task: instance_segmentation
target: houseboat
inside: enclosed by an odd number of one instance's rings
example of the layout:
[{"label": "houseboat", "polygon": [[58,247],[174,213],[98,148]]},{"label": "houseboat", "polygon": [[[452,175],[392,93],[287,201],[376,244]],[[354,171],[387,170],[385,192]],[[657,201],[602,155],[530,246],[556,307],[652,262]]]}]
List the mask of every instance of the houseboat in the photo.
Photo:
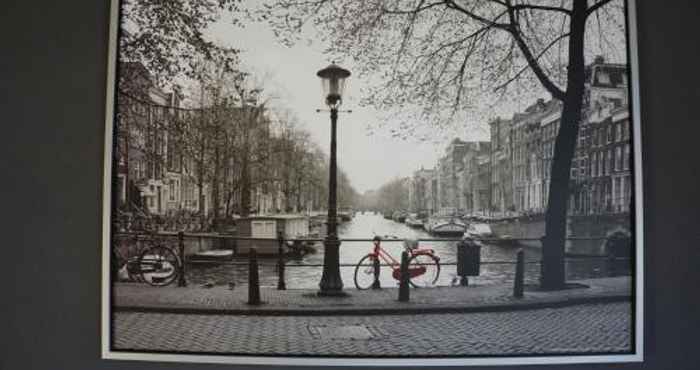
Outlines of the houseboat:
[{"label": "houseboat", "polygon": [[293,243],[284,243],[282,250],[283,253],[295,255],[294,254],[307,253],[311,247],[309,243],[304,243],[303,240],[310,237],[309,217],[304,215],[290,214],[283,214],[279,215],[259,215],[242,218],[238,220],[238,236],[244,238],[251,238],[237,241],[236,255],[247,255],[251,248],[255,247],[259,255],[279,255],[279,248],[278,233],[281,233],[285,240],[294,239],[299,242]]}]

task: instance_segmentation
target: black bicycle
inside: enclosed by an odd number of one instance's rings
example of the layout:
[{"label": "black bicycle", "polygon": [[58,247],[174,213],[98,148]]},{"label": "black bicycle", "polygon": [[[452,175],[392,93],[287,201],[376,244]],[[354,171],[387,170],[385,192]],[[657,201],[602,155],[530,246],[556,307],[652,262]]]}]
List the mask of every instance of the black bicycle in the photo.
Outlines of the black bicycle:
[{"label": "black bicycle", "polygon": [[126,235],[122,234],[115,237],[112,250],[110,263],[113,281],[133,281],[148,284],[154,286],[166,286],[176,281],[181,270],[181,261],[174,249],[167,245],[163,239],[154,234],[142,234]]}]

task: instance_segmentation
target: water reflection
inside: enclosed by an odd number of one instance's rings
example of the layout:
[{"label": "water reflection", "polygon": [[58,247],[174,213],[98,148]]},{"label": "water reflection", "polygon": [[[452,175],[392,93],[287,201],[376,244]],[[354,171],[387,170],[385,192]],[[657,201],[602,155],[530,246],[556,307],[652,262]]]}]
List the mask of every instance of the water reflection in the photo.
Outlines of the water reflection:
[{"label": "water reflection", "polygon": [[[408,227],[404,224],[385,219],[380,214],[357,214],[352,220],[339,226],[339,238],[344,239],[372,239],[376,234],[383,237],[382,247],[399,261],[402,250],[401,242],[392,241],[384,236],[394,236],[398,238],[433,239],[426,231]],[[501,284],[512,282],[515,272],[515,265],[507,262],[514,262],[517,248],[505,246],[486,244],[481,251],[482,266],[479,277],[470,277],[470,284],[483,285]],[[317,288],[321,278],[323,259],[323,246],[319,242],[316,253],[288,261],[290,266],[285,270],[287,288]],[[245,260],[239,260],[237,265],[199,266],[189,266],[187,277],[192,284],[202,284],[206,282],[223,285],[233,281],[239,284],[247,282],[247,264]],[[341,274],[345,288],[354,288],[353,276],[355,264],[372,249],[372,242],[355,242],[345,241],[340,248]],[[443,264],[438,282],[439,285],[450,285],[456,275],[456,266],[450,263],[456,262],[456,242],[432,241],[421,242],[421,246],[433,248]],[[567,278],[571,280],[598,277],[607,275],[606,260],[567,260]],[[526,283],[536,284],[539,280],[541,252],[539,248],[524,248],[527,263],[525,268]],[[263,286],[276,286],[278,277],[275,259],[261,259],[260,279]],[[391,277],[391,270],[389,266],[381,268],[380,281],[383,287],[397,286],[397,281]]]}]

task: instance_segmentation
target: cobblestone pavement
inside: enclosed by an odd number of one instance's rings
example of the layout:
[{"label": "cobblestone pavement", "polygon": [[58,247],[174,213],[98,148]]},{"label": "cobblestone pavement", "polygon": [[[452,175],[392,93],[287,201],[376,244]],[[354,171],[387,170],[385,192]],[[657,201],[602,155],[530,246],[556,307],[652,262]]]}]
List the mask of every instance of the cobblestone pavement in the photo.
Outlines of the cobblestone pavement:
[{"label": "cobblestone pavement", "polygon": [[380,356],[501,355],[578,353],[583,354],[628,352],[632,350],[631,303],[608,303],[508,312],[445,314],[349,316],[256,316],[234,315],[194,315],[134,312],[118,312],[114,314],[113,331],[113,350],[165,351],[279,355]]}]

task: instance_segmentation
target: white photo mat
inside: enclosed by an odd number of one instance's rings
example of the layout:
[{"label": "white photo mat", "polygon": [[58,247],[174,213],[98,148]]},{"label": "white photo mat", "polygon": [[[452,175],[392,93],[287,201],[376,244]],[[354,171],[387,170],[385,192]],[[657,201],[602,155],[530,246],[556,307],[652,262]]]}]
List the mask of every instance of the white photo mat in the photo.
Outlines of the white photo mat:
[{"label": "white photo mat", "polygon": [[113,139],[114,131],[117,53],[119,18],[119,0],[111,0],[109,32],[109,48],[107,65],[107,78],[104,155],[103,199],[102,268],[101,346],[103,359],[192,363],[316,366],[448,366],[483,365],[525,365],[638,362],[643,361],[644,337],[644,259],[642,150],[639,81],[636,9],[635,0],[627,1],[627,12],[629,64],[631,77],[631,100],[634,177],[634,221],[635,271],[633,293],[633,353],[616,355],[556,355],[536,356],[428,358],[424,357],[398,358],[327,357],[297,356],[292,357],[272,356],[212,355],[153,353],[130,351],[117,351],[110,349],[111,327],[111,302],[110,261],[111,219]]}]

